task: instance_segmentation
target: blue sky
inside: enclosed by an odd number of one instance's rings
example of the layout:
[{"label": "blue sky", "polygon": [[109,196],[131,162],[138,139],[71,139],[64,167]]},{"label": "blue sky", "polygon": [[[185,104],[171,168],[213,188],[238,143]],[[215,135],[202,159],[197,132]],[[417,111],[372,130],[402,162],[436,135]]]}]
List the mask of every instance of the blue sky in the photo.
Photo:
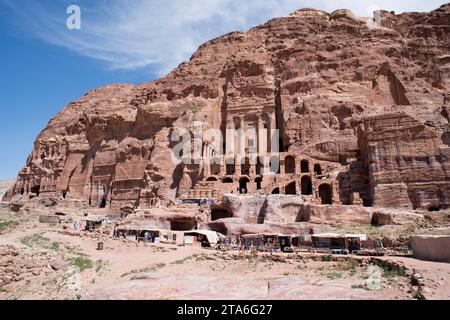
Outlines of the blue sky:
[{"label": "blue sky", "polygon": [[[205,41],[225,33],[238,30],[243,31],[277,16],[285,16],[299,8],[310,7],[330,11],[340,8],[347,8],[362,16],[369,16],[371,12],[381,8],[398,12],[409,11],[429,11],[438,7],[447,1],[400,0],[394,1],[304,0],[151,0],[0,0],[0,180],[14,178],[25,162],[37,135],[59,110],[91,89],[110,83],[143,83],[159,78],[185,60]],[[70,30],[66,29],[67,7],[73,3],[81,7],[81,30]]]}]

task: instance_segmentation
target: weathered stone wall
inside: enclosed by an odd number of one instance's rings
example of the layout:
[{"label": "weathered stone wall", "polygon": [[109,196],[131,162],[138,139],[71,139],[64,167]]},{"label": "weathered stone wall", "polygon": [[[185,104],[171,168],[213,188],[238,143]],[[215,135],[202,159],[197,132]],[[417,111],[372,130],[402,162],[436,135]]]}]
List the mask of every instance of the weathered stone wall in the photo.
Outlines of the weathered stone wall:
[{"label": "weathered stone wall", "polygon": [[229,211],[231,217],[243,219],[246,223],[253,224],[268,222],[279,222],[290,223],[297,222],[303,200],[302,196],[273,195],[265,196],[243,196],[225,195],[221,207]]},{"label": "weathered stone wall", "polygon": [[[186,166],[172,161],[170,135],[177,127],[193,131],[194,122],[202,121],[205,129],[247,129],[265,127],[281,131],[281,152],[310,160],[312,185],[313,195],[305,200],[315,203],[331,202],[336,204],[388,206],[435,209],[449,206],[448,141],[450,69],[448,55],[450,48],[450,6],[446,5],[429,13],[397,15],[381,12],[382,29],[343,10],[331,14],[315,10],[300,10],[287,17],[274,19],[245,33],[236,32],[211,40],[200,47],[191,58],[162,79],[141,85],[111,85],[94,90],[64,108],[39,135],[24,168],[20,172],[14,187],[6,194],[5,201],[20,195],[43,195],[83,201],[93,207],[105,206],[117,210],[122,206],[147,207],[157,204],[170,205],[179,196],[202,195],[215,198],[214,190],[224,185],[201,186],[209,176],[208,164]],[[262,191],[256,190],[255,181],[251,181],[250,193],[267,195],[279,189],[280,194],[294,181],[297,185],[297,195],[301,194],[301,176],[288,180],[289,175],[282,172],[278,183],[264,180]],[[269,201],[266,219],[291,220],[296,209],[285,210],[287,215],[277,213]],[[231,141],[203,141],[204,160],[213,155],[218,144]],[[235,181],[247,176],[237,165]],[[313,166],[319,162],[323,169],[322,175],[314,173]],[[256,213],[251,212],[245,219],[256,221]],[[248,204],[256,212],[258,204]],[[328,184],[331,190],[325,190],[322,184]]]},{"label": "weathered stone wall", "polygon": [[419,259],[431,261],[450,262],[450,236],[412,236],[411,239],[411,244],[413,251],[414,257]]},{"label": "weathered stone wall", "polygon": [[364,156],[369,168],[370,181],[373,197],[373,205],[378,206],[432,209],[441,209],[450,207],[450,148],[440,146],[436,132],[426,125],[403,113],[395,113],[370,117],[364,120],[364,143],[366,147]]}]

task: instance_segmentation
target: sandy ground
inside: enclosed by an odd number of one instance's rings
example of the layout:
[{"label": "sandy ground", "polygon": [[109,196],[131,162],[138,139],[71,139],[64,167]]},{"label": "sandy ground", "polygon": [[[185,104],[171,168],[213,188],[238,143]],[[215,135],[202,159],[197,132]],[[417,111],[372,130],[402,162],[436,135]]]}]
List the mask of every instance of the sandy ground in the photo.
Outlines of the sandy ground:
[{"label": "sandy ground", "polygon": [[[61,225],[51,226],[39,224],[35,215],[18,216],[1,209],[0,221],[18,221],[0,231],[0,247],[13,246],[18,254],[10,259],[19,262],[10,262],[11,266],[2,266],[9,256],[0,257],[0,278],[6,271],[13,275],[0,285],[0,299],[223,299],[227,300],[238,299],[408,299],[418,298],[417,287],[411,285],[411,278],[402,274],[390,274],[364,260],[327,261],[329,257],[292,256],[248,255],[215,251],[194,247],[183,247],[172,245],[147,245],[121,240],[114,240],[105,234],[74,234],[64,231]],[[450,264],[428,262],[407,258],[389,258],[384,259],[401,263],[422,276],[426,282],[425,295],[427,299],[450,299]],[[104,241],[104,250],[96,250],[99,241]]]},{"label": "sandy ground", "polygon": [[426,285],[424,292],[425,296],[429,299],[442,300],[450,300],[450,263],[444,263],[425,261],[412,258],[400,257],[384,257],[380,259],[400,262],[409,268],[414,270],[424,278]]}]

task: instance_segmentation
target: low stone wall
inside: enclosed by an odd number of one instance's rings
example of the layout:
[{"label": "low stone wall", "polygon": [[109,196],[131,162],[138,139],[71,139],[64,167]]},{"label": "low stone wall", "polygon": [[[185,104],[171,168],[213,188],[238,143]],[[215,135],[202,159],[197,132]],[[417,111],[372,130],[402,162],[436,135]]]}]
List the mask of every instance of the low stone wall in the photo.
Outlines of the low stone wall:
[{"label": "low stone wall", "polygon": [[423,260],[443,262],[450,262],[450,236],[415,236],[411,238],[411,244],[415,258]]},{"label": "low stone wall", "polygon": [[372,219],[372,223],[377,226],[392,225],[404,225],[413,223],[417,224],[425,217],[421,214],[405,210],[387,209],[381,209],[375,208],[373,212]]},{"label": "low stone wall", "polygon": [[54,224],[58,224],[61,222],[61,218],[59,216],[53,215],[40,215],[39,218],[39,222],[41,223]]}]

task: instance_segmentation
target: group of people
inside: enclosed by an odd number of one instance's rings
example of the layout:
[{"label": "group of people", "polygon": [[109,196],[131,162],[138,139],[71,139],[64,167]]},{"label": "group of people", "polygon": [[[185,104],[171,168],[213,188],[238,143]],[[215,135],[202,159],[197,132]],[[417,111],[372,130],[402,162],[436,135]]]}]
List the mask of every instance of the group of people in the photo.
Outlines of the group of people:
[{"label": "group of people", "polygon": [[114,229],[113,236],[113,238],[122,238],[126,239],[129,235],[130,236],[136,237],[136,240],[142,239],[142,237],[145,241],[146,242],[151,243],[155,243],[155,241],[157,237],[155,234],[148,231],[146,231],[143,235],[143,237],[139,235],[136,233],[132,233],[126,232],[128,231]]},{"label": "group of people", "polygon": [[81,222],[77,221],[73,221],[73,230],[76,231],[83,230],[85,229],[85,225]]},{"label": "group of people", "polygon": [[113,237],[114,238],[126,238],[126,234],[125,231],[118,231],[115,229],[114,228]]},{"label": "group of people", "polygon": [[144,233],[144,237],[145,241],[151,243],[155,243],[156,235],[152,233],[147,231],[147,232]]},{"label": "group of people", "polygon": [[252,252],[256,249],[253,243],[253,241],[249,242],[251,243],[245,242],[240,242],[239,251],[242,252],[247,253]]},{"label": "group of people", "polygon": [[228,251],[233,250],[237,250],[240,252],[249,253],[261,251],[262,252],[275,252],[280,250],[280,245],[276,243],[264,243],[259,241],[247,240],[248,241],[242,240],[238,240],[234,238],[224,238],[218,241],[217,248],[220,250],[226,250]]}]

